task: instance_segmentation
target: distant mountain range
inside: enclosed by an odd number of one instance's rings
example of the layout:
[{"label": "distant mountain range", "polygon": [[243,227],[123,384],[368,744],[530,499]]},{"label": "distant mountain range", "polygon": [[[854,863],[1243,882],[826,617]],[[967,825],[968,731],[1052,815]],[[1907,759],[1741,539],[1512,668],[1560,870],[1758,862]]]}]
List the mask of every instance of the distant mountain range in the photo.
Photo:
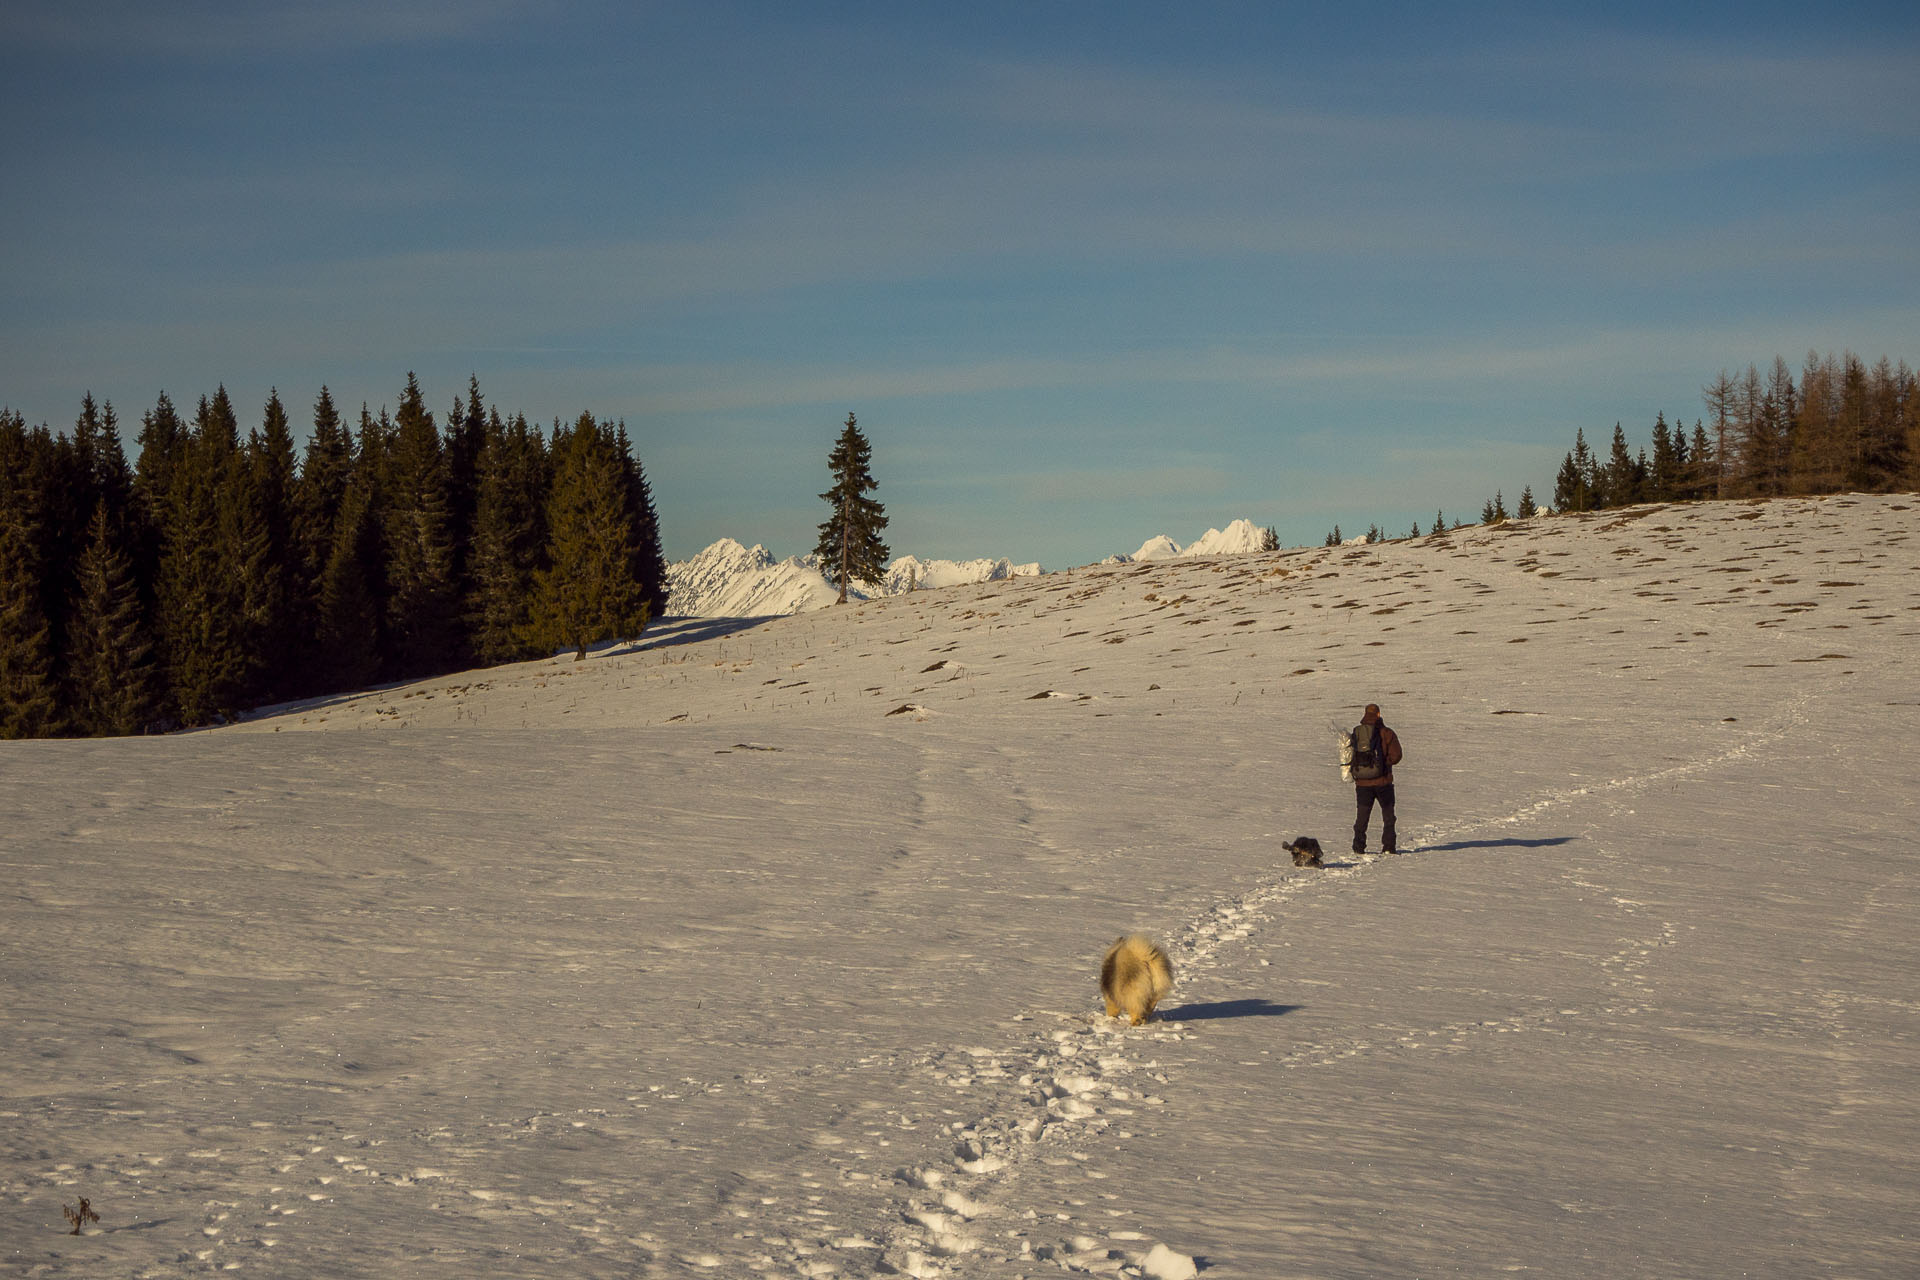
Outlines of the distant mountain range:
[{"label": "distant mountain range", "polygon": [[[796,614],[833,604],[839,594],[822,573],[816,555],[795,556],[777,560],[761,545],[747,547],[730,538],[721,538],[691,558],[668,565],[669,613],[678,616],[739,617]],[[1043,573],[1039,562],[1016,564],[1006,558],[965,560],[927,559],[906,555],[893,560],[878,583],[853,583],[848,598],[865,599]],[[1235,519],[1223,530],[1212,528],[1185,549],[1164,534],[1149,539],[1132,555],[1114,555],[1101,563],[1123,563],[1174,558],[1242,554],[1262,550],[1264,531],[1245,519]]]}]

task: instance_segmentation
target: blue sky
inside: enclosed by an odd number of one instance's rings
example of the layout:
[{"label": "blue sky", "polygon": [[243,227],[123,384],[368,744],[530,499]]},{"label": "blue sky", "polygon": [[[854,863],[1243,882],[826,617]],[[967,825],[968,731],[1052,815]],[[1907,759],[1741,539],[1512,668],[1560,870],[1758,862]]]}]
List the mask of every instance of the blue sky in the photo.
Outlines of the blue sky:
[{"label": "blue sky", "polygon": [[301,422],[323,382],[349,407],[394,405],[411,369],[441,414],[473,375],[503,413],[624,418],[654,486],[670,557],[728,535],[787,554],[811,549],[831,442],[850,409],[869,433],[894,552],[1084,564],[1165,531],[1181,542],[1242,515],[1300,544],[1376,522],[1394,533],[1530,484],[1543,497],[1577,426],[1603,442],[1618,420],[1640,444],[1658,411],[1691,422],[1715,372],[1819,348],[1920,363],[1920,19],[1908,5],[1542,5],[521,3],[516,0],[323,0],[302,4],[10,2],[0,16],[0,404],[64,429],[87,391],[116,405],[127,436],[162,389],[185,405],[223,382],[250,423],[274,386]]}]

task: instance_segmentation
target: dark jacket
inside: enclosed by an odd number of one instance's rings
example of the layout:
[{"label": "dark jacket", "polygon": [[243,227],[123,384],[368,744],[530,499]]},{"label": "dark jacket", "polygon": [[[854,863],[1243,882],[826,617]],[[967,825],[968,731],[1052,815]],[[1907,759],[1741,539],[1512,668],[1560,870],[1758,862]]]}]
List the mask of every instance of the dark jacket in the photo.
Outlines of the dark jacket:
[{"label": "dark jacket", "polygon": [[1359,787],[1374,787],[1389,786],[1393,784],[1392,766],[1400,762],[1402,758],[1402,750],[1397,734],[1383,723],[1379,724],[1382,747],[1387,767],[1382,777],[1367,779],[1354,779],[1355,785]]}]

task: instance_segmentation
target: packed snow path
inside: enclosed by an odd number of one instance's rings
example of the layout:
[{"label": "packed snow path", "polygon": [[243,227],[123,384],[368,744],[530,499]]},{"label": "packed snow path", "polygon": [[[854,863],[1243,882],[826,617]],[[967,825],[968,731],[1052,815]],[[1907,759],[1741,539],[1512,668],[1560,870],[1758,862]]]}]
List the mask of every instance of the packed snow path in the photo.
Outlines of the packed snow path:
[{"label": "packed snow path", "polygon": [[[532,663],[292,710],[230,730],[147,741],[4,744],[6,1031],[0,1045],[0,1258],[23,1274],[1039,1276],[1078,1273],[1221,1276],[1911,1274],[1920,1128],[1913,823],[1920,771],[1897,749],[1862,765],[1859,743],[1911,737],[1920,610],[1911,499],[1649,509],[1390,545],[1115,568],[939,593],[729,632],[709,621],[585,663]],[[1331,766],[1327,729],[1371,697],[1409,744],[1400,780],[1404,857],[1345,855],[1352,801]],[[1167,943],[1180,978],[1162,1021],[1132,1030],[1098,1017],[1096,960],[1115,933],[1139,928]],[[1278,843],[1317,834],[1331,866],[1296,870]],[[103,1221],[70,1238],[59,1209],[85,1194]]]}]

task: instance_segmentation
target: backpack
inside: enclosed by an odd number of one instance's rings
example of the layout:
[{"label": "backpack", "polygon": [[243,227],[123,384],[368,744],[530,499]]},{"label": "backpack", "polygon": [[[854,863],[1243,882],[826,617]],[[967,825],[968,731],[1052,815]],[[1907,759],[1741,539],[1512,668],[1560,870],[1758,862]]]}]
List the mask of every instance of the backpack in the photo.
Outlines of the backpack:
[{"label": "backpack", "polygon": [[1354,728],[1351,735],[1352,755],[1350,774],[1352,780],[1372,780],[1384,777],[1389,770],[1379,723],[1368,725],[1363,723]]}]

